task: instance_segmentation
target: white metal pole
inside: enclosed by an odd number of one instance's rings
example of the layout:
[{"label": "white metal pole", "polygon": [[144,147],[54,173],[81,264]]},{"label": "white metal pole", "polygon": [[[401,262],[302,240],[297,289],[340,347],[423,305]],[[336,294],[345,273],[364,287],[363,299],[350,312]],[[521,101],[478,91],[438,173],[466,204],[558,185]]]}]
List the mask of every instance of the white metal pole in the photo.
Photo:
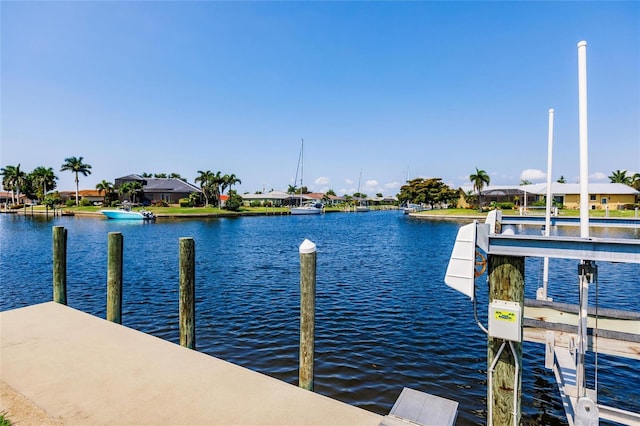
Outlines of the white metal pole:
[{"label": "white metal pole", "polygon": [[579,132],[580,154],[580,184],[581,188],[580,197],[580,214],[581,238],[589,238],[589,204],[588,181],[588,136],[587,113],[587,84],[586,41],[580,41],[577,46],[578,48],[578,82],[579,112]]},{"label": "white metal pole", "polygon": [[[589,238],[589,204],[588,181],[588,137],[587,114],[587,86],[586,41],[579,41],[578,46],[578,77],[579,119],[580,163],[580,184],[581,188],[580,199],[580,214],[581,238]],[[578,362],[576,368],[576,375],[577,395],[578,399],[585,395],[585,381],[584,360],[587,340],[588,294],[589,280],[584,268],[580,277],[580,302],[579,323]],[[582,266],[586,269],[587,263],[583,259]]]},{"label": "white metal pole", "polygon": [[[553,195],[551,185],[552,187],[552,171],[553,149],[553,136],[554,114],[554,109],[549,109],[548,141],[548,151],[547,174],[547,187],[545,231],[544,235],[548,237],[550,234],[550,220]],[[547,300],[548,282],[549,257],[544,257],[543,264],[543,285],[542,294],[539,295],[538,299]]]}]

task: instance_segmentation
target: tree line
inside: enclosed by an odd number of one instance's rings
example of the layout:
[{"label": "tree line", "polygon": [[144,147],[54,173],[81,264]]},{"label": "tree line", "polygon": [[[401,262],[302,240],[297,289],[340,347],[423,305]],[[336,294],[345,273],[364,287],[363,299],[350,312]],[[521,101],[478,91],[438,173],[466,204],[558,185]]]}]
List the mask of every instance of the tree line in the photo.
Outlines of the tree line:
[{"label": "tree line", "polygon": [[[462,196],[471,204],[481,208],[481,190],[490,184],[490,177],[485,171],[476,167],[476,171],[468,177],[473,185],[473,190],[466,193],[460,189],[454,190],[442,182],[441,178],[419,178],[411,180],[401,187],[397,197],[401,204],[412,203],[426,204],[432,206],[453,204]],[[52,167],[39,166],[29,173],[25,172],[20,164],[4,166],[0,171],[3,188],[11,193],[12,204],[18,204],[21,194],[30,199],[35,199],[47,204],[55,202],[55,195],[49,193],[57,188],[57,178]],[[234,174],[223,174],[219,171],[215,172],[198,170],[195,182],[201,189],[205,205],[220,206],[221,195],[234,185],[241,184],[241,180]],[[75,203],[79,205],[79,175],[87,176],[91,174],[92,166],[84,162],[83,157],[67,157],[59,170],[73,172],[76,189]],[[628,170],[616,170],[608,177],[611,183],[622,183],[640,191],[640,173],[629,174]],[[144,191],[141,182],[126,182],[117,189],[117,193],[133,201]],[[104,180],[96,185],[96,189],[105,196],[105,202],[112,200],[116,192],[113,183]],[[186,181],[179,173],[152,173],[142,172],[141,178],[174,178]],[[307,188],[289,185],[288,193],[308,193]],[[365,194],[355,193],[354,198],[367,198]],[[565,184],[565,179],[562,175],[557,181]],[[521,185],[530,184],[530,181],[522,180]]]},{"label": "tree line", "polygon": [[[473,189],[465,193],[462,189],[454,190],[442,182],[441,178],[431,178],[429,179],[419,178],[407,181],[407,184],[402,186],[398,195],[398,199],[401,204],[413,203],[416,204],[425,204],[433,208],[438,205],[455,205],[460,197],[464,197],[465,201],[481,210],[482,203],[481,192],[484,188],[490,184],[490,176],[483,170],[476,167],[475,172],[469,175],[469,179],[473,186]],[[628,170],[616,170],[608,177],[611,183],[620,183],[630,186],[639,191],[640,191],[640,173],[628,174]],[[556,181],[560,183],[567,183],[563,175]],[[532,183],[526,180],[522,180],[519,185],[525,185]]]},{"label": "tree line", "polygon": [[[5,190],[11,193],[11,204],[18,204],[21,195],[33,200],[37,200],[48,205],[58,204],[60,200],[59,195],[53,191],[57,188],[57,177],[52,167],[40,166],[28,173],[21,169],[21,164],[16,165],[8,165],[0,169],[0,175],[2,175],[2,185]],[[199,176],[195,180],[195,184],[199,183],[206,205],[220,206],[220,198],[228,188],[231,196],[231,186],[242,183],[235,174],[223,174],[219,171],[215,172],[208,171],[198,171]],[[103,180],[94,187],[99,193],[103,194],[105,203],[109,203],[114,200],[116,195],[121,195],[133,202],[143,194],[144,189],[141,182],[125,182],[116,189],[114,183]],[[66,157],[60,169],[61,172],[68,171],[73,172],[76,189],[75,204],[79,205],[79,187],[80,175],[87,176],[91,174],[92,165],[84,162],[84,157]],[[143,172],[140,177],[147,178],[173,178],[187,181],[179,173],[151,173]],[[192,194],[192,198],[198,198],[200,194]]]}]

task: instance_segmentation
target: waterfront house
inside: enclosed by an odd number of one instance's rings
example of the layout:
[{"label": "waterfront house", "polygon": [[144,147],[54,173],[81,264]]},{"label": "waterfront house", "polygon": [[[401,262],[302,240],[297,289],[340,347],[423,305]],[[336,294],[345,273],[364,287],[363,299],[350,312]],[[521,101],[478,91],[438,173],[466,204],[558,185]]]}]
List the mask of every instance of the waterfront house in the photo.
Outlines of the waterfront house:
[{"label": "waterfront house", "polygon": [[[158,201],[163,201],[172,204],[178,203],[181,198],[188,198],[190,194],[195,192],[202,195],[202,192],[200,188],[181,179],[175,178],[160,178],[142,177],[136,174],[133,174],[115,179],[114,188],[117,190],[123,184],[129,182],[141,182],[143,192],[141,202],[146,204]],[[124,200],[122,194],[120,197],[121,201]]]},{"label": "waterfront house", "polygon": [[244,206],[250,206],[252,203],[259,202],[261,206],[265,206],[280,207],[286,205],[286,202],[292,195],[282,191],[273,191],[263,194],[264,193],[254,194],[242,194],[243,202]]},{"label": "waterfront house", "polygon": [[[629,186],[618,183],[590,183],[588,187],[589,197],[589,209],[597,210],[602,209],[621,210],[627,208],[632,208],[637,199],[640,192]],[[537,202],[545,202],[547,191],[546,183],[510,186],[491,185],[481,191],[483,206],[488,206],[495,202],[512,202],[517,206],[530,206]],[[565,183],[553,182],[551,188],[555,203],[559,204],[568,209],[579,209],[580,195],[580,183]]]}]

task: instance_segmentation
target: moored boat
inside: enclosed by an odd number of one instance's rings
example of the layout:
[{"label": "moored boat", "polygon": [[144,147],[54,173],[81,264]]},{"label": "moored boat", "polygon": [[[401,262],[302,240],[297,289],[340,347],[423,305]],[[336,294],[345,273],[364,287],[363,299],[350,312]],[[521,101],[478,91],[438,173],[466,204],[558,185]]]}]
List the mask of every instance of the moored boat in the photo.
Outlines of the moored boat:
[{"label": "moored boat", "polygon": [[141,220],[152,221],[156,219],[156,216],[151,212],[144,210],[138,211],[134,211],[123,209],[116,209],[114,210],[101,210],[101,213],[105,215],[107,219],[130,220]]},{"label": "moored boat", "polygon": [[292,215],[306,215],[319,214],[323,213],[324,209],[324,205],[319,202],[312,201],[307,203],[306,203],[301,206],[295,207],[291,207],[290,211]]}]

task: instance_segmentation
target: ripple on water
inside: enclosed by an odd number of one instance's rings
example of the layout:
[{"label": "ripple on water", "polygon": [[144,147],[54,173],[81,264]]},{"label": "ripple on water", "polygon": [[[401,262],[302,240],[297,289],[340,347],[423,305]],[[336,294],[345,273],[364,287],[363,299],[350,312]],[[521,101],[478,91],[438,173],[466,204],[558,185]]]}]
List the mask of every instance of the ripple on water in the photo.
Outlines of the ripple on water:
[{"label": "ripple on water", "polygon": [[[416,221],[394,212],[371,212],[367,214],[328,214],[321,217],[258,217],[233,220],[161,221],[144,227],[103,220],[63,218],[48,221],[0,214],[0,241],[4,242],[0,251],[0,266],[2,271],[0,309],[5,310],[51,300],[51,224],[68,228],[68,296],[70,306],[104,318],[106,282],[106,242],[108,231],[124,234],[123,324],[175,343],[179,342],[178,313],[178,238],[192,236],[196,244],[196,308],[197,350],[294,384],[298,382],[299,296],[299,246],[306,237],[318,245],[317,273],[315,391],[380,414],[387,414],[404,386],[459,401],[458,425],[486,423],[486,336],[476,327],[470,301],[443,285],[443,277],[459,223]],[[564,424],[563,410],[552,373],[543,368],[544,352],[542,346],[524,343],[522,424]],[[640,412],[640,396],[637,386],[639,363],[600,355],[598,362],[601,401]],[[603,307],[640,311],[640,298],[630,296],[640,291],[640,265],[600,263],[599,285],[590,287],[592,301],[596,291]],[[550,293],[558,302],[577,303],[576,261],[551,259]],[[527,258],[525,297],[534,298],[542,276],[542,260]],[[478,316],[486,319],[487,285],[484,277],[477,280]]]}]

